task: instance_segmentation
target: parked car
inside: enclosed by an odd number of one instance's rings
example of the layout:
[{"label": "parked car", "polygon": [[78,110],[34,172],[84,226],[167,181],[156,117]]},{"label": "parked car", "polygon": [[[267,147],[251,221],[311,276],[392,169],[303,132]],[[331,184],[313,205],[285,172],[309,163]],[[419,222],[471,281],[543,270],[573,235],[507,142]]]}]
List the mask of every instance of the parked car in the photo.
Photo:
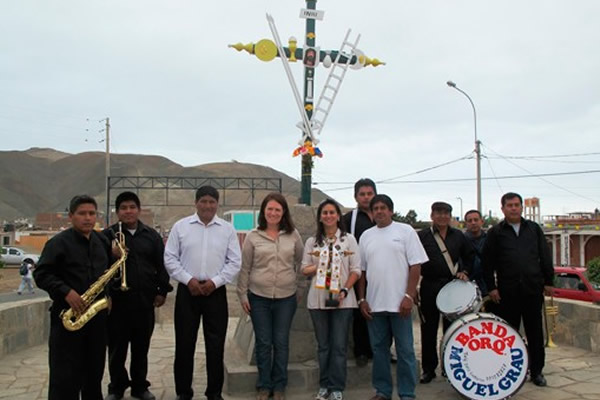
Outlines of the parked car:
[{"label": "parked car", "polygon": [[589,302],[600,304],[600,284],[590,282],[587,278],[585,274],[586,269],[582,267],[559,266],[555,266],[555,276],[553,292],[553,296],[559,298],[564,298]]},{"label": "parked car", "polygon": [[36,264],[39,258],[39,255],[26,253],[25,251],[19,248],[15,247],[2,247],[1,251],[0,258],[5,264],[21,264],[25,258],[30,258]]}]

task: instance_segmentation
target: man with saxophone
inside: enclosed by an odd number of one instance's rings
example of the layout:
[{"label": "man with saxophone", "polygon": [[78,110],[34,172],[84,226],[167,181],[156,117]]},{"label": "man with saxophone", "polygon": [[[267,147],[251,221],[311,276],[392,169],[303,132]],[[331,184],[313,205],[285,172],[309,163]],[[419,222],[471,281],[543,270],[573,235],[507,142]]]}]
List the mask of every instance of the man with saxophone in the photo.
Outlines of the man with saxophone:
[{"label": "man with saxophone", "polygon": [[104,371],[106,352],[106,310],[100,311],[83,326],[74,330],[66,330],[61,317],[63,310],[72,309],[76,316],[86,313],[88,305],[81,297],[102,275],[109,266],[111,247],[108,239],[103,235],[93,230],[96,222],[97,206],[95,199],[87,195],[77,195],[70,201],[69,212],[72,227],[56,235],[46,243],[34,274],[35,281],[38,287],[48,292],[53,301],[50,311],[49,363],[49,379],[48,400],[80,400],[102,400],[101,383]]},{"label": "man with saxophone", "polygon": [[501,199],[501,210],[506,218],[490,229],[482,252],[482,263],[484,278],[491,300],[498,304],[497,314],[508,322],[514,329],[519,330],[522,319],[527,339],[530,362],[529,367],[531,381],[538,386],[546,386],[547,382],[542,373],[545,361],[545,356],[542,319],[542,309],[545,293],[551,296],[554,273],[551,254],[543,232],[538,223],[522,218],[523,204],[520,194],[510,192],[503,195]]},{"label": "man with saxophone", "polygon": [[[117,277],[114,287],[111,291],[112,307],[108,317],[108,338],[110,383],[108,387],[108,395],[104,400],[120,400],[126,389],[131,386],[131,396],[136,399],[154,400],[155,396],[147,389],[151,383],[147,381],[148,361],[148,352],[155,322],[154,307],[161,307],[165,302],[167,293],[172,290],[163,260],[164,252],[163,240],[156,231],[139,220],[141,206],[139,198],[135,193],[127,191],[119,194],[115,201],[116,211],[119,222],[102,232],[110,239],[115,239],[117,231],[122,233],[128,253],[126,264],[125,282],[128,289],[122,288],[123,277]],[[129,345],[131,349],[129,376],[125,364]]]},{"label": "man with saxophone", "polygon": [[171,277],[179,282],[177,290],[175,308],[175,356],[174,367],[175,387],[178,400],[191,400],[194,393],[192,386],[195,353],[198,330],[202,318],[206,354],[207,387],[204,393],[208,400],[222,400],[222,389],[224,381],[223,357],[228,321],[228,310],[225,284],[232,282],[241,268],[241,255],[239,242],[235,230],[231,224],[216,216],[218,206],[219,192],[213,186],[202,186],[196,192],[196,213],[175,223],[169,235],[165,250],[165,266]]}]

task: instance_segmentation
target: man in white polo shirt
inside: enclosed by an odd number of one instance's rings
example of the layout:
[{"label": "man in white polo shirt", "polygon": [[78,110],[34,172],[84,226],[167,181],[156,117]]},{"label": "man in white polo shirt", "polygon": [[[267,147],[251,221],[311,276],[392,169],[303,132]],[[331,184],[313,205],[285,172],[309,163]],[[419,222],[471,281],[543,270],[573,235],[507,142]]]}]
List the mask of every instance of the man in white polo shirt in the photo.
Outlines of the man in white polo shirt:
[{"label": "man in white polo shirt", "polygon": [[[421,264],[429,260],[414,229],[408,225],[392,221],[393,203],[388,196],[380,194],[372,199],[370,205],[376,225],[363,233],[360,244],[363,274],[358,282],[359,308],[367,320],[371,345],[373,352],[372,383],[377,393],[371,400],[387,400],[392,398],[393,386],[390,365],[390,345],[393,336],[396,345],[397,359],[397,376],[398,394],[402,400],[416,398],[415,390],[417,381],[416,360],[414,351],[411,312],[417,292]],[[365,295],[366,281],[368,288]]]},{"label": "man in white polo shirt", "polygon": [[240,247],[235,230],[231,224],[216,216],[218,206],[219,192],[212,186],[203,186],[196,191],[196,205],[197,213],[178,221],[171,230],[165,249],[165,266],[170,276],[179,282],[177,291],[175,309],[175,354],[174,367],[175,387],[178,400],[191,400],[193,396],[192,382],[197,335],[201,319],[204,333],[206,354],[207,386],[205,393],[207,400],[222,400],[222,388],[224,380],[223,357],[228,321],[228,311],[225,285],[233,280],[240,270],[241,262]]}]

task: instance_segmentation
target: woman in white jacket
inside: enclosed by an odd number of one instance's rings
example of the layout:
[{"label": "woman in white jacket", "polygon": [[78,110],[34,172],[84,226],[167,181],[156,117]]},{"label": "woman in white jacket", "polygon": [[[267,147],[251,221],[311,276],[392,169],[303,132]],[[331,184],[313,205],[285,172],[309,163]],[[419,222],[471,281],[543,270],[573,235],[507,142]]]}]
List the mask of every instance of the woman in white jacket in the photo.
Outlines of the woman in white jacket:
[{"label": "woman in white jacket", "polygon": [[346,369],[348,338],[353,309],[357,307],[357,301],[352,287],[359,278],[361,274],[359,249],[355,238],[345,232],[341,219],[342,215],[339,205],[331,199],[327,199],[319,205],[317,212],[317,233],[306,241],[301,273],[312,278],[307,304],[313,323],[318,346],[319,375],[320,387],[316,396],[316,400],[342,400],[346,382]]}]

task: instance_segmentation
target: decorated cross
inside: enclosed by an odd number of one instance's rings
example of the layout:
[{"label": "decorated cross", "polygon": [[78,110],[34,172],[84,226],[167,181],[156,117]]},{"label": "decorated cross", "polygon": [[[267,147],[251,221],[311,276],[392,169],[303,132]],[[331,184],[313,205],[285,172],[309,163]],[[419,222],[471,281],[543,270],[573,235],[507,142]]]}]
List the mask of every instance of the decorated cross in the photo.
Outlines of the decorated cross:
[{"label": "decorated cross", "polygon": [[[267,62],[279,57],[281,59],[296,100],[302,119],[298,126],[302,131],[302,138],[299,143],[299,147],[294,150],[293,155],[302,157],[301,170],[301,203],[311,205],[311,189],[313,158],[324,156],[317,146],[319,141],[317,137],[321,132],[348,68],[359,69],[369,65],[375,66],[386,64],[376,59],[371,59],[367,57],[356,47],[360,39],[359,34],[353,42],[349,40],[352,30],[348,30],[339,50],[323,50],[316,46],[315,20],[323,20],[324,12],[316,9],[316,0],[306,0],[306,9],[301,9],[299,17],[306,20],[305,44],[303,48],[297,48],[297,41],[293,36],[288,39],[288,47],[282,46],[273,18],[267,15],[274,41],[267,39],[263,39],[255,43],[228,45],[239,51],[243,50],[256,56],[259,60]],[[314,86],[315,68],[320,64],[331,70],[315,106],[314,102],[315,91]],[[289,62],[296,62],[302,60],[304,68],[304,92],[301,98],[289,67]]]}]

